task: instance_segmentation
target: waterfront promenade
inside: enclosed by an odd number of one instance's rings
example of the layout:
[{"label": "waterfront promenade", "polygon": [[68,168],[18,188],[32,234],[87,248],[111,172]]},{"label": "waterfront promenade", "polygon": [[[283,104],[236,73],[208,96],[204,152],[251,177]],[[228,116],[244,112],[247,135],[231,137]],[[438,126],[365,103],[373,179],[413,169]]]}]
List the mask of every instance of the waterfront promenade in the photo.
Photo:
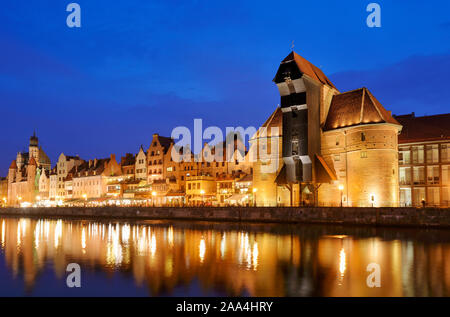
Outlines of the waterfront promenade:
[{"label": "waterfront promenade", "polygon": [[393,226],[446,228],[450,229],[450,208],[387,208],[313,207],[178,207],[102,207],[98,208],[88,207],[67,207],[45,208],[0,208],[0,215],[7,215],[29,217],[89,218],[100,218],[133,219],[140,220],[151,219],[203,221],[248,222],[277,223],[310,223],[356,225]]}]

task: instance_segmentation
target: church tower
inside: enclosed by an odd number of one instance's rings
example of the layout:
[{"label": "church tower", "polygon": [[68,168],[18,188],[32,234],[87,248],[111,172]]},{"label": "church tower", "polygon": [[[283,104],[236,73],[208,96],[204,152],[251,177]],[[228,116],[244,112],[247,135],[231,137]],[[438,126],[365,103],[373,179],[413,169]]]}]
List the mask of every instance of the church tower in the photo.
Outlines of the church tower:
[{"label": "church tower", "polygon": [[35,133],[34,131],[33,136],[30,137],[29,150],[29,159],[34,158],[36,162],[39,162],[39,154],[38,139]]},{"label": "church tower", "polygon": [[27,169],[27,177],[28,189],[27,194],[29,195],[28,200],[28,201],[33,202],[35,198],[36,184],[35,186],[37,168],[37,164],[34,158],[35,157],[31,157],[28,164]]}]

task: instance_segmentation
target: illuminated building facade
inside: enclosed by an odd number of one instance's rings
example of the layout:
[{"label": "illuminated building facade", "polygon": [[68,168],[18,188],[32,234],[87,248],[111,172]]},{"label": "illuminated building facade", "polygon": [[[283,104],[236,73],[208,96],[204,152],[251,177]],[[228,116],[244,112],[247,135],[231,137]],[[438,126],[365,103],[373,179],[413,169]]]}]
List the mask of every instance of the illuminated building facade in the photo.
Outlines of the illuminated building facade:
[{"label": "illuminated building facade", "polygon": [[[274,80],[279,90],[281,98],[280,106],[268,120],[272,122],[277,115],[282,120],[276,126],[281,127],[280,146],[279,150],[280,168],[276,173],[263,173],[257,172],[264,163],[257,162],[254,168],[254,186],[258,191],[256,202],[264,206],[284,206],[313,205],[361,207],[372,206],[397,206],[399,201],[398,186],[397,139],[402,127],[366,88],[340,93],[321,70],[293,51],[281,63]],[[279,189],[288,190],[288,194],[280,193]],[[275,140],[272,135],[265,140]],[[258,161],[264,161],[263,157],[258,157]],[[277,160],[273,154],[271,159]],[[255,139],[260,138],[258,134]]]},{"label": "illuminated building facade", "polygon": [[399,137],[399,171],[400,193],[400,206],[427,206],[450,207],[450,114],[417,117],[413,113],[394,117],[403,125],[403,130]]},{"label": "illuminated building facade", "polygon": [[8,171],[8,205],[30,204],[35,201],[35,197],[39,194],[39,175],[45,170],[50,170],[51,166],[50,160],[39,144],[38,139],[34,133],[30,139],[29,148],[29,152],[24,153],[20,152],[17,155],[16,159],[12,162]]}]

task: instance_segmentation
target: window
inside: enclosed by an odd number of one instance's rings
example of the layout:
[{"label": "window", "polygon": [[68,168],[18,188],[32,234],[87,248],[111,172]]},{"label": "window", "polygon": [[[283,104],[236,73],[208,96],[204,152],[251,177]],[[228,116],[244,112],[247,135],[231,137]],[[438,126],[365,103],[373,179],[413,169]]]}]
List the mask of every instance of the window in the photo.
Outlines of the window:
[{"label": "window", "polygon": [[340,161],[340,155],[334,155],[334,161]]},{"label": "window", "polygon": [[400,167],[399,170],[399,180],[401,185],[407,185],[411,184],[411,168],[409,167]]},{"label": "window", "polygon": [[413,191],[413,203],[414,205],[419,206],[422,204],[422,201],[425,201],[425,188],[421,187],[415,187]]},{"label": "window", "polygon": [[435,206],[439,206],[440,204],[440,191],[439,187],[428,187],[427,190],[428,198],[427,205]]},{"label": "window", "polygon": [[424,147],[422,146],[413,146],[412,149],[412,161],[414,164],[419,163],[424,163]]},{"label": "window", "polygon": [[426,146],[426,150],[427,162],[430,163],[437,163],[439,160],[439,148],[437,144],[435,145],[428,145]]},{"label": "window", "polygon": [[362,132],[361,135],[361,141],[365,141],[366,139],[365,133]]},{"label": "window", "polygon": [[362,158],[367,158],[367,152],[365,151],[361,151],[360,156]]},{"label": "window", "polygon": [[413,170],[413,183],[416,185],[421,184],[425,184],[425,171],[423,166],[421,167],[414,167]]},{"label": "window", "polygon": [[450,179],[450,165],[442,165],[442,184],[446,186],[450,185],[449,181]]},{"label": "window", "polygon": [[443,187],[442,189],[442,193],[441,206],[450,206],[450,187]]},{"label": "window", "polygon": [[439,173],[439,166],[428,166],[427,169],[427,183],[430,184],[439,184],[439,178],[440,180]]},{"label": "window", "polygon": [[337,136],[336,139],[336,146],[340,145],[339,144],[339,136]]},{"label": "window", "polygon": [[399,164],[401,165],[406,164],[410,164],[411,160],[411,157],[409,148],[400,148],[399,151]]},{"label": "window", "polygon": [[441,147],[441,160],[442,162],[446,162],[450,161],[450,144],[442,144]]}]

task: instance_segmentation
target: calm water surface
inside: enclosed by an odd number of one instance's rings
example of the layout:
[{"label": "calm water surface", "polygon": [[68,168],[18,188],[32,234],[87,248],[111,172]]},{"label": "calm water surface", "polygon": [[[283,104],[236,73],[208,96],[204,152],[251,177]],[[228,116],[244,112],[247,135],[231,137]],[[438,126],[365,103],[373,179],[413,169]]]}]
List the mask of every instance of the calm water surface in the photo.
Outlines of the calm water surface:
[{"label": "calm water surface", "polygon": [[[385,229],[364,227],[344,227],[305,225],[262,225],[157,221],[105,221],[11,218],[0,217],[0,296],[372,296],[450,296],[450,230]],[[66,268],[69,263],[79,263],[82,269],[81,288],[67,288],[66,283]],[[368,263],[378,263],[381,268],[381,288],[369,288],[365,282],[369,274],[366,270]]]}]

